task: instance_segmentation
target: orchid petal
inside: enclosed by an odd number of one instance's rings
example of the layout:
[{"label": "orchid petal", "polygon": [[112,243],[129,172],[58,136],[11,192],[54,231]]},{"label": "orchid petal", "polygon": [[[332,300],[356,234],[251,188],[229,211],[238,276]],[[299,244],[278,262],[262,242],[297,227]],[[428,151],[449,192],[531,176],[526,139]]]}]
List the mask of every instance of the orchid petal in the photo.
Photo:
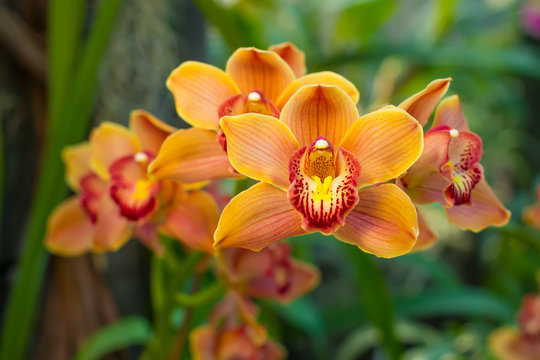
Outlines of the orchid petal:
[{"label": "orchid petal", "polygon": [[424,216],[417,207],[416,210],[418,218],[419,234],[416,243],[412,249],[412,251],[416,251],[423,250],[433,245],[436,241],[438,237],[436,233],[431,229]]},{"label": "orchid petal", "polygon": [[47,225],[47,232],[45,238],[45,245],[50,252],[64,256],[76,256],[86,252],[92,249],[93,233],[93,226],[90,218],[81,206],[79,197],[73,196],[63,202],[55,208],[49,217]]},{"label": "orchid petal", "polygon": [[432,128],[440,126],[447,126],[451,128],[455,129],[459,131],[470,131],[467,121],[463,113],[460,102],[459,97],[456,95],[445,98],[439,105],[436,111]]},{"label": "orchid petal", "polygon": [[91,160],[90,165],[94,172],[99,175],[102,179],[107,180],[110,178],[109,171],[109,167],[118,159],[128,155],[133,155],[141,150],[140,142],[134,134],[126,128],[118,124],[107,122],[103,122],[100,126],[93,130],[90,136],[91,154]]},{"label": "orchid petal", "polygon": [[291,130],[301,145],[310,145],[318,136],[323,136],[329,140],[331,144],[335,145],[339,143],[345,134],[347,130],[359,117],[356,107],[348,95],[340,88],[336,86],[316,85],[305,86],[298,90],[283,109],[280,118]]},{"label": "orchid petal", "polygon": [[219,209],[215,201],[210,194],[203,191],[194,191],[187,194],[184,199],[176,205],[171,207],[162,224],[161,229],[170,236],[174,237],[192,249],[203,251],[209,253],[213,253],[213,235],[218,223],[219,217]]},{"label": "orchid petal", "polygon": [[358,89],[348,80],[344,77],[336,73],[328,71],[322,71],[324,72],[311,73],[299,78],[290,84],[283,92],[279,98],[276,105],[278,108],[282,109],[292,96],[302,87],[308,85],[334,85],[339,87],[348,94],[352,101],[356,104],[360,97]]},{"label": "orchid petal", "polygon": [[298,49],[293,43],[289,42],[284,42],[279,44],[271,45],[267,50],[275,52],[284,60],[285,60],[297,78],[303,75],[307,72],[305,61],[305,56],[304,52]]},{"label": "orchid petal", "polygon": [[290,205],[285,192],[266,183],[258,183],[234,197],[223,211],[214,236],[214,249],[229,247],[239,247],[258,251],[271,244],[284,238],[305,233],[301,226],[302,222],[300,214]]},{"label": "orchid petal", "polygon": [[364,115],[351,126],[341,141],[340,146],[353,153],[360,164],[361,172],[358,182],[359,188],[393,179],[405,172],[421,155],[423,147],[423,141],[422,128],[414,118],[404,111],[392,106],[388,106],[379,110]]},{"label": "orchid petal", "polygon": [[455,224],[461,228],[478,232],[490,226],[503,226],[507,224],[510,218],[511,214],[497,198],[488,184],[485,180],[481,180],[471,192],[471,205],[454,205],[452,208],[444,209],[450,222]]},{"label": "orchid petal", "polygon": [[150,178],[157,179],[173,179],[182,183],[192,183],[219,178],[235,176],[226,154],[216,140],[216,133],[210,130],[206,130],[195,128],[179,130],[168,137],[164,142],[156,158],[150,164],[148,170]]},{"label": "orchid petal", "polygon": [[221,125],[227,139],[227,149],[230,162],[238,172],[254,179],[266,182],[285,190],[290,184],[288,167],[290,157],[298,147],[298,143],[289,129],[284,123],[274,117],[253,113],[222,118]]},{"label": "orchid petal", "polygon": [[101,204],[95,225],[94,242],[94,246],[93,248],[95,252],[116,251],[128,241],[131,235],[131,225],[127,219],[121,215],[120,209],[109,196],[102,196],[101,200]]},{"label": "orchid petal", "polygon": [[390,258],[402,255],[409,252],[415,244],[419,232],[416,211],[414,206],[406,194],[393,184],[384,184],[382,185],[359,193],[360,200],[358,204],[348,215],[344,225],[335,233],[335,237],[342,241],[355,245],[364,251],[380,257]]},{"label": "orchid petal", "polygon": [[539,230],[540,230],[540,204],[539,205],[538,203],[525,208],[522,214],[522,217],[525,223]]},{"label": "orchid petal", "polygon": [[152,223],[142,223],[144,224],[134,227],[133,232],[134,237],[138,238],[141,242],[144,245],[158,256],[162,256],[164,252],[163,246],[160,241],[159,235],[156,224]]},{"label": "orchid petal", "polygon": [[218,109],[225,101],[235,95],[239,94],[240,90],[228,74],[214,66],[194,61],[187,61],[172,71],[168,78],[166,83],[167,87],[173,94],[175,101],[176,109],[180,117],[185,121],[195,127],[203,129],[217,130],[219,122]]},{"label": "orchid petal", "polygon": [[410,97],[401,103],[398,107],[406,111],[410,114],[423,126],[428,122],[429,118],[439,101],[446,92],[450,84],[451,78],[444,79],[438,79],[429,83],[426,88]]},{"label": "orchid petal", "polygon": [[275,103],[282,91],[295,79],[295,75],[287,63],[276,53],[272,51],[264,51],[252,47],[250,48],[240,48],[234,52],[227,62],[226,71],[236,83],[243,94],[247,95],[251,92],[258,90],[262,92],[266,98]]},{"label": "orchid petal", "polygon": [[143,110],[133,110],[130,115],[130,129],[136,134],[142,145],[142,149],[156,155],[158,152],[163,141],[171,134],[177,130],[175,128],[163,122],[151,114]]},{"label": "orchid petal", "polygon": [[453,181],[450,167],[446,166],[449,161],[448,150],[451,139],[452,139],[447,128],[429,130],[424,136],[424,148],[422,154],[416,162],[408,169],[406,174],[401,177],[400,181],[404,189],[414,202],[418,204],[426,204],[435,202],[439,202],[444,206],[451,206],[447,202],[444,196],[444,189],[450,185]]},{"label": "orchid petal", "polygon": [[61,155],[66,167],[66,182],[73,191],[80,191],[80,182],[82,178],[92,171],[90,168],[91,150],[90,144],[87,141],[79,144],[71,146],[66,146],[62,151]]}]

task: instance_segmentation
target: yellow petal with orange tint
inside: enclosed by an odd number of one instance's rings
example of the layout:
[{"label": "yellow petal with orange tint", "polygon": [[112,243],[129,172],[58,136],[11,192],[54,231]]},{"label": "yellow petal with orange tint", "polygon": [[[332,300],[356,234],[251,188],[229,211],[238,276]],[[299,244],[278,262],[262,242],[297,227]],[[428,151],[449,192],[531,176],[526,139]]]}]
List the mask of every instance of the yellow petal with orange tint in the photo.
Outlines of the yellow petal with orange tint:
[{"label": "yellow petal with orange tint", "polygon": [[299,146],[289,128],[282,121],[270,116],[250,113],[237,116],[222,118],[221,125],[226,137],[228,154],[230,162],[237,171],[251,178],[269,183],[285,190],[289,187],[289,165],[290,157]]},{"label": "yellow petal with orange tint", "polygon": [[414,206],[406,194],[395,185],[391,184],[382,185],[359,193],[360,200],[357,206],[347,216],[345,223],[334,235],[340,240],[357,246],[362,250],[380,257],[389,258],[398,256],[408,253],[414,246],[419,232],[416,211]]},{"label": "yellow petal with orange tint", "polygon": [[306,73],[305,55],[303,51],[299,50],[295,45],[290,42],[284,42],[279,44],[271,45],[268,50],[275,52],[284,60],[285,60],[290,67],[293,71],[296,77],[300,77]]},{"label": "yellow petal with orange tint", "polygon": [[280,95],[287,86],[295,80],[295,75],[287,63],[276,53],[272,51],[264,51],[252,47],[250,48],[240,48],[234,52],[227,62],[226,71],[236,83],[243,94],[248,95],[251,91],[259,90],[266,98],[275,103]]},{"label": "yellow petal with orange tint", "polygon": [[209,253],[213,253],[213,235],[218,223],[220,213],[217,205],[211,195],[203,191],[195,191],[187,194],[183,200],[169,210],[161,226],[161,230],[180,241],[191,248]]},{"label": "yellow petal with orange tint", "polygon": [[404,111],[393,106],[388,106],[379,110],[366,114],[356,121],[349,129],[339,145],[353,153],[356,157],[360,165],[361,173],[357,181],[358,188],[393,179],[405,172],[421,155],[423,147],[423,136],[422,127],[414,118]]},{"label": "yellow petal with orange tint", "polygon": [[140,143],[136,136],[128,129],[118,124],[107,122],[103,122],[100,126],[94,129],[90,135],[91,155],[90,165],[96,174],[106,181],[110,178],[109,171],[109,167],[117,160],[125,156],[132,155],[140,151],[141,147]]},{"label": "yellow petal with orange tint", "polygon": [[467,120],[464,115],[461,106],[459,97],[456,95],[445,98],[437,108],[432,128],[439,126],[448,126],[459,131],[470,131]]},{"label": "yellow petal with orange tint", "polygon": [[194,61],[187,61],[172,71],[167,80],[166,85],[173,95],[175,100],[176,109],[180,117],[188,123],[197,128],[217,130],[219,122],[218,109],[224,102],[233,96],[239,94],[240,90],[228,74],[214,66]]},{"label": "yellow petal with orange tint", "polygon": [[271,244],[287,237],[303,234],[301,215],[291,206],[284,191],[265,183],[259,183],[235,196],[224,209],[214,236],[214,249],[230,247],[239,247],[251,250],[258,251]]},{"label": "yellow petal with orange tint", "polygon": [[359,115],[355,105],[348,95],[340,88],[336,86],[318,85],[305,86],[298,90],[283,109],[280,118],[291,130],[301,145],[309,145],[320,136],[324,136],[334,147],[339,143],[349,127],[358,119]]},{"label": "yellow petal with orange tint", "polygon": [[175,128],[163,122],[151,114],[143,110],[133,110],[130,115],[130,129],[136,134],[142,145],[142,149],[156,155],[158,152],[162,143],[169,135],[176,131]]},{"label": "yellow petal with orange tint", "polygon": [[218,335],[216,331],[213,326],[209,325],[205,325],[194,329],[190,333],[190,347],[191,353],[193,360],[212,360],[216,359],[216,349],[218,341]]},{"label": "yellow petal with orange tint", "polygon": [[438,79],[429,83],[426,88],[403,101],[398,107],[406,111],[419,121],[423,127],[428,122],[429,118],[439,101],[446,92],[450,84],[451,78],[446,78],[444,79]]},{"label": "yellow petal with orange tint", "polygon": [[127,219],[120,214],[120,209],[109,196],[102,196],[100,206],[95,225],[94,242],[93,250],[97,252],[116,251],[121,247],[129,240],[132,233],[131,225]]},{"label": "yellow petal with orange tint", "polygon": [[235,176],[226,154],[216,139],[216,134],[214,131],[195,128],[181,129],[174,133],[165,140],[158,155],[150,164],[148,169],[150,177],[154,179],[172,179],[184,183],[192,183],[219,178]]},{"label": "yellow petal with orange tint", "polygon": [[91,172],[90,166],[91,152],[91,148],[89,142],[85,142],[71,146],[66,146],[62,151],[61,156],[66,168],[66,175],[65,173],[66,182],[71,189],[76,192],[80,190],[80,180]]},{"label": "yellow petal with orange tint", "polygon": [[344,77],[336,73],[328,71],[322,71],[324,72],[311,73],[304,76],[291,83],[283,92],[279,98],[276,105],[281,110],[285,105],[298,89],[299,89],[303,86],[310,85],[334,85],[339,87],[348,94],[351,99],[355,104],[358,102],[360,95],[358,90],[353,83],[352,83]]},{"label": "yellow petal with orange tint", "polygon": [[417,251],[425,249],[429,247],[435,243],[438,237],[436,233],[431,229],[424,216],[417,207],[416,209],[418,218],[419,233],[417,241],[412,250],[413,251]]},{"label": "yellow petal with orange tint", "polygon": [[80,198],[75,196],[66,200],[55,208],[49,217],[47,227],[47,232],[45,238],[45,246],[52,253],[63,256],[77,256],[92,249],[93,233],[93,226],[89,217],[80,204]]},{"label": "yellow petal with orange tint", "polygon": [[[527,352],[523,350],[523,346],[519,347],[521,338],[519,331],[511,326],[504,326],[494,330],[489,336],[488,343],[489,348],[496,359],[505,360],[532,360]],[[535,348],[530,347],[531,350]]]},{"label": "yellow petal with orange tint", "polygon": [[511,214],[498,199],[491,188],[485,180],[481,180],[474,188],[471,193],[471,205],[456,205],[451,208],[444,209],[450,222],[455,224],[460,228],[477,232],[481,231],[490,226],[503,226],[507,224],[510,219]]}]

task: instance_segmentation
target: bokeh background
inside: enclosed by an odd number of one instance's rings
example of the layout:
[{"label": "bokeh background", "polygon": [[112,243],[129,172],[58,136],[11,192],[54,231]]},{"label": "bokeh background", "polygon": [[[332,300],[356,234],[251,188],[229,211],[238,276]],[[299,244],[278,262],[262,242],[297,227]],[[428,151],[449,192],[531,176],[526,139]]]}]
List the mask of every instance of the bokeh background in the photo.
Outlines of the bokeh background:
[{"label": "bokeh background", "polygon": [[[451,76],[453,80],[448,94],[459,94],[471,129],[483,138],[486,178],[513,215],[510,225],[474,234],[449,225],[438,204],[425,209],[441,239],[429,250],[386,261],[344,249],[344,245],[325,236],[310,236],[293,239],[297,256],[316,263],[324,274],[316,292],[286,307],[262,302],[263,318],[272,333],[289,349],[290,359],[384,359],[388,357],[410,359],[487,359],[490,355],[486,346],[487,336],[495,327],[513,323],[523,294],[538,291],[535,273],[540,266],[540,233],[522,224],[521,209],[535,201],[533,193],[540,171],[540,2],[509,0],[256,0],[65,0],[1,0],[0,5],[0,115],[1,125],[0,170],[1,221],[0,258],[0,315],[4,324],[2,339],[23,358],[69,359],[97,328],[120,317],[140,315],[151,319],[148,283],[149,253],[137,242],[131,242],[115,254],[68,259],[47,256],[41,244],[47,214],[67,193],[58,151],[63,145],[79,142],[102,120],[127,124],[130,110],[142,108],[178,127],[188,126],[176,115],[172,96],[164,86],[169,72],[186,59],[204,61],[223,68],[229,55],[239,46],[263,47],[289,40],[306,53],[308,71],[333,70],[345,76],[361,90],[360,109],[365,112],[387,103],[396,104],[423,88],[433,79]],[[137,358],[138,346],[108,356],[112,359]],[[0,348],[0,358],[10,352]]]}]

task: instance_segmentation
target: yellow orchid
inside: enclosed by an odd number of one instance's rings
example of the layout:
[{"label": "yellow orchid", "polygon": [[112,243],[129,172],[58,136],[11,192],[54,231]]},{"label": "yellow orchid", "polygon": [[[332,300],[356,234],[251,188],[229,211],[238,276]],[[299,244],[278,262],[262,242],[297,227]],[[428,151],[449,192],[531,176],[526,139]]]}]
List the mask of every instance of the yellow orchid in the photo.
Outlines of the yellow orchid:
[{"label": "yellow orchid", "polygon": [[[449,221],[464,229],[478,232],[489,226],[503,226],[510,220],[510,213],[497,198],[484,178],[483,168],[479,162],[482,155],[482,142],[479,136],[471,132],[462,110],[458,96],[450,96],[443,100],[437,108],[431,129],[424,133],[424,151],[418,160],[403,176],[398,179],[398,183],[417,205],[438,202],[442,205]],[[404,101],[398,106],[407,111],[425,126],[436,105],[448,89],[451,78],[434,80],[423,90]],[[424,248],[432,244],[437,238],[419,211],[420,234],[415,250]]]},{"label": "yellow orchid", "polygon": [[530,294],[523,299],[521,309],[517,316],[518,330],[510,326],[505,326],[497,329],[489,336],[489,346],[494,355],[499,359],[504,360],[536,360],[540,359],[540,294]]},{"label": "yellow orchid", "polygon": [[340,75],[326,71],[302,76],[305,72],[304,54],[289,42],[272,46],[268,51],[250,47],[237,49],[228,60],[225,71],[210,65],[193,61],[184,62],[169,75],[166,84],[174,97],[177,111],[180,117],[194,128],[180,130],[173,134],[165,141],[161,150],[149,168],[150,177],[158,179],[173,179],[186,183],[219,178],[239,176],[231,167],[227,157],[225,137],[219,126],[220,117],[227,115],[235,115],[252,112],[279,117],[281,109],[293,94],[302,86],[312,84],[319,84],[337,85],[346,91],[354,102],[358,102],[359,94],[354,85]]},{"label": "yellow orchid", "polygon": [[215,307],[210,317],[210,323],[193,330],[190,336],[191,353],[194,360],[226,360],[230,359],[247,360],[280,360],[286,358],[286,350],[279,344],[268,338],[266,330],[256,320],[258,309],[255,305],[236,293],[230,292],[226,298]]},{"label": "yellow orchid", "polygon": [[356,245],[365,251],[383,257],[394,257],[408,252],[416,242],[418,227],[415,209],[409,198],[394,184],[376,185],[398,177],[413,164],[423,151],[422,128],[416,120],[403,110],[390,106],[360,117],[353,101],[339,86],[313,85],[303,87],[294,94],[282,110],[280,119],[260,114],[248,114],[221,118],[221,125],[227,138],[229,160],[237,171],[260,182],[238,195],[225,207],[216,230],[214,248],[241,247],[257,251],[276,241],[291,236],[317,231],[327,235],[333,234],[342,241]]},{"label": "yellow orchid", "polygon": [[[76,194],[65,201],[54,210],[49,219],[45,243],[49,251],[66,256],[74,256],[91,250],[99,252],[117,250],[134,234],[146,245],[157,253],[162,251],[157,232],[160,225],[166,233],[187,237],[195,237],[195,242],[211,242],[212,233],[204,234],[194,223],[198,209],[207,205],[209,195],[199,192],[186,194],[181,185],[169,180],[150,180],[147,176],[147,167],[164,140],[174,129],[146,112],[139,110],[132,112],[130,119],[130,129],[113,123],[103,123],[92,131],[89,142],[65,148],[62,154],[63,159],[66,164],[66,182]],[[184,212],[192,213],[192,217],[181,217]],[[194,235],[189,229],[197,229]],[[200,240],[205,234],[208,239]]]},{"label": "yellow orchid", "polygon": [[320,273],[314,266],[292,258],[290,244],[278,243],[269,246],[259,252],[254,252],[246,249],[236,248],[223,249],[221,253],[220,272],[229,286],[244,295],[253,298],[266,298],[288,303],[312,290],[318,283],[320,279]]}]

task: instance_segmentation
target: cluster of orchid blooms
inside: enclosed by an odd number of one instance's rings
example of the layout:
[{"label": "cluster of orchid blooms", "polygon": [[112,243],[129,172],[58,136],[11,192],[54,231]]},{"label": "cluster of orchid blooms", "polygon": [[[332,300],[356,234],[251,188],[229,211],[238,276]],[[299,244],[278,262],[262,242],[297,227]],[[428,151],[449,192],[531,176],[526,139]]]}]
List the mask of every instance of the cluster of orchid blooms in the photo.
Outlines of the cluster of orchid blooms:
[{"label": "cluster of orchid blooms", "polygon": [[[267,337],[265,329],[257,323],[257,309],[249,298],[268,298],[289,302],[313,289],[320,279],[317,268],[291,258],[291,246],[278,240],[317,231],[354,245],[375,256],[390,258],[427,247],[437,238],[416,205],[439,202],[451,222],[464,229],[480,231],[489,226],[507,224],[510,215],[486,182],[481,164],[482,140],[470,130],[456,95],[440,101],[449,87],[450,78],[436,80],[397,106],[387,105],[360,117],[356,105],[360,94],[350,81],[333,72],[306,73],[304,54],[289,42],[265,49],[239,48],[228,60],[225,71],[203,63],[187,61],[171,72],[166,84],[173,94],[178,115],[193,127],[186,129],[175,129],[143,110],[132,111],[128,128],[112,123],[103,123],[92,131],[88,142],[66,148],[62,154],[66,167],[66,181],[75,194],[57,207],[49,219],[46,246],[51,252],[66,256],[117,250],[133,235],[159,256],[163,253],[160,234],[178,239],[189,251],[200,251],[213,255],[218,275],[231,288],[226,298],[214,310],[207,325],[192,332],[192,351],[196,359],[279,359],[285,357],[285,350]],[[255,184],[227,201],[208,183],[222,178],[245,179],[255,179]],[[435,110],[430,130],[423,130]]]}]

